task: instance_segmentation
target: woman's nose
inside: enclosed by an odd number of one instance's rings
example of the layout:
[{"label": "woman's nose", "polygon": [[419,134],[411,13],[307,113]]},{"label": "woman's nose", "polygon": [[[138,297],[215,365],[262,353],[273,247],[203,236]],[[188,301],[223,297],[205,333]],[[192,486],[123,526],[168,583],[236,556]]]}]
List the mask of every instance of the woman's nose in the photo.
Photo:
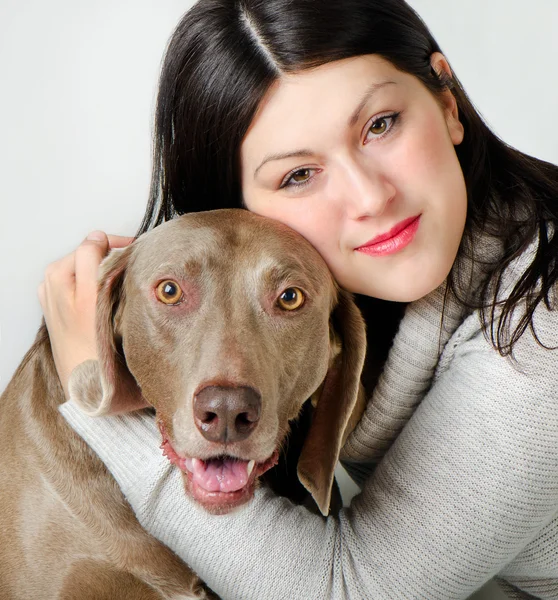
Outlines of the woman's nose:
[{"label": "woman's nose", "polygon": [[345,204],[345,209],[349,218],[357,220],[363,218],[380,216],[396,195],[396,189],[387,176],[379,169],[372,166],[353,163],[349,168],[345,169],[344,184],[344,191],[341,196]]}]

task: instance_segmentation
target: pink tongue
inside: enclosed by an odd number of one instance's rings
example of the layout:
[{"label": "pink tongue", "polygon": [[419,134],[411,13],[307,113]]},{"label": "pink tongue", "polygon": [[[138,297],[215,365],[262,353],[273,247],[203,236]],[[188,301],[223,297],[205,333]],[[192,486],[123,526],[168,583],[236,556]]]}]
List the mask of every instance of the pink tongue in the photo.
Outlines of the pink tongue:
[{"label": "pink tongue", "polygon": [[248,481],[247,468],[248,462],[229,459],[213,459],[206,462],[198,461],[194,461],[190,469],[193,474],[193,482],[208,492],[234,492],[244,487]]}]

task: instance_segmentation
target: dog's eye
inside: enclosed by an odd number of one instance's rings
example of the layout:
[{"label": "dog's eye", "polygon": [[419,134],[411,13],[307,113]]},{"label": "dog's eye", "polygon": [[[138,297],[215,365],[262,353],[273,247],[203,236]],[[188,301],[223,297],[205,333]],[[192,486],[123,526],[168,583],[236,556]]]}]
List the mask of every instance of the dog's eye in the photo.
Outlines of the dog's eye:
[{"label": "dog's eye", "polygon": [[287,289],[279,296],[278,300],[278,304],[280,308],[284,310],[291,311],[295,310],[299,308],[303,305],[305,300],[305,296],[303,292],[298,288],[293,287]]},{"label": "dog's eye", "polygon": [[182,301],[183,297],[183,293],[181,288],[175,281],[169,280],[165,280],[160,283],[157,287],[156,293],[159,300],[163,303],[169,305],[174,305],[178,304]]}]

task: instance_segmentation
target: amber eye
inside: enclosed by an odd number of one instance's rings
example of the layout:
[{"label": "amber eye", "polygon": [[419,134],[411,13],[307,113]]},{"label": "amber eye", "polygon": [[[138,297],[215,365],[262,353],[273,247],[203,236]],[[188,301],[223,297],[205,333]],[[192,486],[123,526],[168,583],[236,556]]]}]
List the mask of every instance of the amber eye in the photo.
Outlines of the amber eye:
[{"label": "amber eye", "polygon": [[172,280],[164,280],[157,287],[156,292],[158,299],[163,303],[169,305],[175,305],[180,303],[183,298],[183,292],[178,283]]},{"label": "amber eye", "polygon": [[304,182],[308,180],[310,176],[310,170],[308,169],[301,169],[294,172],[291,177],[296,183],[300,183]]},{"label": "amber eye", "polygon": [[384,133],[387,129],[387,121],[385,118],[381,118],[374,122],[370,128],[370,132],[371,132],[375,135],[380,135]]},{"label": "amber eye", "polygon": [[279,297],[277,302],[280,308],[284,310],[291,311],[295,310],[299,308],[304,304],[305,298],[304,293],[298,288],[293,287],[285,290]]}]

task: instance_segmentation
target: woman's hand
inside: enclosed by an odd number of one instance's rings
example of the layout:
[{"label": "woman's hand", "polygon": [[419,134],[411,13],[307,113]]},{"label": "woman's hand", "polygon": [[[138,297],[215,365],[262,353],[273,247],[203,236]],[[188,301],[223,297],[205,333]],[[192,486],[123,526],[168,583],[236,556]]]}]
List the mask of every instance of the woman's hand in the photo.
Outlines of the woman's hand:
[{"label": "woman's hand", "polygon": [[110,249],[125,247],[132,242],[134,238],[119,236],[109,236],[99,230],[90,234],[75,251],[47,267],[44,281],[39,285],[38,294],[49,335],[56,368],[67,399],[69,375],[77,365],[88,359],[96,358],[95,329],[95,313],[97,293],[97,281],[99,265]]}]

